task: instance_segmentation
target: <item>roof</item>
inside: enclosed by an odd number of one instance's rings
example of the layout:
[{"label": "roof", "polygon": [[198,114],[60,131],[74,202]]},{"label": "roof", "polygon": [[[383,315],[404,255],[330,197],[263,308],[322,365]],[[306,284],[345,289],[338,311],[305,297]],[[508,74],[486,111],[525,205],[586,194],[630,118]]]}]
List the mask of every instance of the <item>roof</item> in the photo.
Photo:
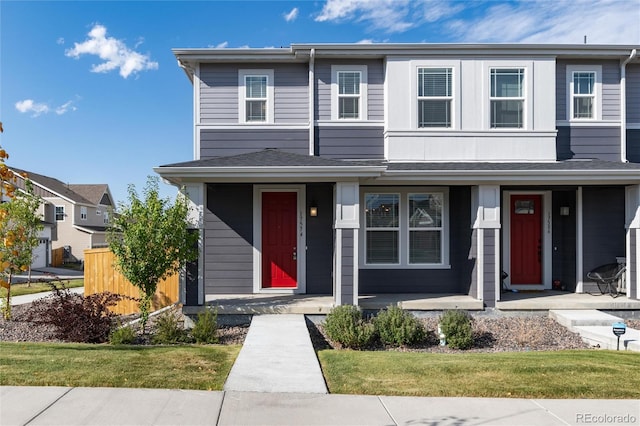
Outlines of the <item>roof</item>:
[{"label": "roof", "polygon": [[95,205],[99,204],[105,192],[108,192],[108,184],[70,184],[69,187],[72,191],[81,196]]},{"label": "roof", "polygon": [[82,231],[93,234],[94,233],[103,233],[107,232],[108,228],[109,227],[101,226],[92,226],[78,225],[74,225],[74,227]]}]

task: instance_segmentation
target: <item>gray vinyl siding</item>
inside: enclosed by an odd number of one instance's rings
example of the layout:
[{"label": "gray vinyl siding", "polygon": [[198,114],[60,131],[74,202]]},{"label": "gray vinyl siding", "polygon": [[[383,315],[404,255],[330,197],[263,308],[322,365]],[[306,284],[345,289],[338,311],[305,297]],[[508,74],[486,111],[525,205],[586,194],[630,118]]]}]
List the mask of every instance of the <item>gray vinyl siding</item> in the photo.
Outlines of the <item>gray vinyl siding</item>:
[{"label": "gray vinyl siding", "polygon": [[637,281],[637,268],[640,267],[637,262],[631,259],[637,259],[636,251],[637,249],[638,230],[634,228],[629,228],[630,238],[630,250],[629,255],[627,259],[627,267],[629,270],[631,275],[630,280],[626,283],[627,287],[627,294],[629,294],[636,299],[640,299],[640,292],[638,288],[640,284]]},{"label": "gray vinyl siding", "polygon": [[333,219],[333,184],[318,183],[320,184],[306,184],[306,198],[308,206],[314,201],[318,209],[318,217],[307,217],[306,223],[307,229],[306,240],[307,244],[306,281],[306,294],[333,294],[332,272],[333,268],[333,248],[334,242]]},{"label": "gray vinyl siding", "polygon": [[469,282],[468,291],[465,293],[477,299],[478,286],[478,282],[477,278],[478,274],[478,265],[477,261],[478,251],[477,249],[478,247],[477,243],[478,239],[478,229],[472,229],[470,241],[470,246],[468,255],[468,259],[471,264],[471,270],[469,276]]},{"label": "gray vinyl siding", "polygon": [[[554,190],[552,194],[552,245],[554,249],[552,252],[552,279],[561,281],[567,291],[575,292],[576,283],[576,190],[574,188],[565,190]],[[560,216],[560,207],[569,207],[570,216]]]},{"label": "gray vinyl siding", "polygon": [[383,127],[348,127],[338,126],[334,127],[324,126],[316,127],[315,150],[316,155],[329,158],[338,159],[384,159],[384,146]]},{"label": "gray vinyl siding", "polygon": [[487,307],[494,307],[496,299],[495,284],[495,265],[497,261],[495,230],[493,229],[484,229],[483,254],[483,299]]},{"label": "gray vinyl siding", "polygon": [[368,120],[384,120],[384,70],[382,60],[319,60],[315,62],[315,87],[316,91],[315,104],[315,120],[331,120],[331,65],[367,65],[367,98]]},{"label": "gray vinyl siding", "polygon": [[583,187],[583,258],[585,291],[591,291],[595,289],[594,285],[586,278],[586,273],[604,264],[616,262],[616,257],[625,255],[625,244],[626,234],[624,225],[625,217],[625,194],[624,187]]},{"label": "gray vinyl siding", "polygon": [[470,203],[471,197],[470,187],[450,187],[449,198],[450,240],[450,269],[359,269],[359,294],[386,293],[444,293],[471,294],[474,279],[473,274],[476,257],[472,255],[471,207]]},{"label": "gray vinyl siding", "polygon": [[238,88],[238,69],[274,69],[274,123],[289,124],[307,124],[309,121],[308,64],[274,64],[267,66],[247,63],[249,64],[200,64],[200,115],[202,124],[235,124],[239,123],[238,108],[239,97]]},{"label": "gray vinyl siding", "polygon": [[342,229],[342,241],[340,242],[341,246],[342,254],[340,261],[342,266],[341,279],[342,295],[342,304],[354,304],[354,254],[354,229]]},{"label": "gray vinyl siding", "polygon": [[243,154],[263,150],[269,148],[276,148],[287,152],[304,155],[309,155],[309,132],[304,129],[291,129],[287,130],[277,129],[265,129],[257,130],[248,128],[240,129],[200,129],[200,158],[205,159],[215,157]]},{"label": "gray vinyl siding", "polygon": [[620,120],[620,69],[618,61],[601,61],[567,60],[559,59],[556,64],[556,120],[568,120],[568,115],[567,94],[569,82],[567,80],[566,73],[567,65],[602,65],[602,120]]},{"label": "gray vinyl siding", "polygon": [[207,207],[204,214],[204,243],[205,247],[204,264],[205,294],[219,294],[232,293],[247,294],[253,292],[253,187],[249,184],[208,184],[207,189]]},{"label": "gray vinyl siding", "polygon": [[626,67],[626,108],[627,124],[640,124],[640,64],[628,64]]},{"label": "gray vinyl siding", "polygon": [[640,129],[635,129],[631,130],[627,130],[627,160],[631,162],[640,163]]},{"label": "gray vinyl siding", "polygon": [[576,159],[599,159],[609,161],[621,161],[620,142],[620,127],[571,127],[563,126],[557,128],[557,156],[558,160]]}]

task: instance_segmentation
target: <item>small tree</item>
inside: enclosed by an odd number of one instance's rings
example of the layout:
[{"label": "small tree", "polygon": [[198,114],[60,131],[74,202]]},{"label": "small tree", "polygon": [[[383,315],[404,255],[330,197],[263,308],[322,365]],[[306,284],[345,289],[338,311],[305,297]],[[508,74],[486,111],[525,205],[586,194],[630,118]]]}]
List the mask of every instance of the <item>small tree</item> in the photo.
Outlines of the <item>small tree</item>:
[{"label": "small tree", "polygon": [[152,298],[160,281],[179,271],[187,261],[195,260],[198,253],[196,243],[199,235],[188,232],[188,206],[185,197],[181,195],[177,197],[175,203],[171,204],[170,199],[160,199],[157,178],[149,177],[143,192],[144,200],[139,197],[133,185],[129,185],[128,192],[129,204],[120,203],[108,232],[109,247],[115,255],[117,269],[134,285],[139,289],[141,297],[140,306],[143,333],[145,332]]}]

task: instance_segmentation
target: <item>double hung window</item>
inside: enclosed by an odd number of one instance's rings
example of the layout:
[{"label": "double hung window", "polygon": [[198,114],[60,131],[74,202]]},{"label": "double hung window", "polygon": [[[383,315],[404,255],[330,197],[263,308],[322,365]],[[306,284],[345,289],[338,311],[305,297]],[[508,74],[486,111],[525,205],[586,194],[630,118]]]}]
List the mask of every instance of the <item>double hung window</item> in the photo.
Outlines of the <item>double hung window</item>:
[{"label": "double hung window", "polygon": [[63,206],[55,206],[55,220],[58,221],[64,221],[65,219],[65,207]]},{"label": "double hung window", "polygon": [[490,72],[490,128],[524,128],[524,105],[525,101],[524,90],[524,82],[525,74],[523,68],[503,69],[493,68]]},{"label": "double hung window", "polygon": [[581,121],[602,120],[602,109],[601,86],[602,67],[599,65],[568,65],[566,74],[567,82],[567,115],[569,120]]},{"label": "double hung window", "polygon": [[417,73],[418,83],[417,81],[418,117],[418,128],[432,127],[451,128],[452,113],[451,111],[453,97],[452,94],[452,68],[418,68]]},{"label": "double hung window", "polygon": [[273,96],[274,91],[273,86],[273,70],[239,70],[239,114],[240,122],[247,123],[273,123]]},{"label": "double hung window", "polygon": [[357,71],[337,71],[338,83],[338,119],[360,119],[360,100],[361,72]]},{"label": "double hung window", "polygon": [[87,207],[83,206],[81,206],[80,209],[80,219],[83,220],[87,220]]}]

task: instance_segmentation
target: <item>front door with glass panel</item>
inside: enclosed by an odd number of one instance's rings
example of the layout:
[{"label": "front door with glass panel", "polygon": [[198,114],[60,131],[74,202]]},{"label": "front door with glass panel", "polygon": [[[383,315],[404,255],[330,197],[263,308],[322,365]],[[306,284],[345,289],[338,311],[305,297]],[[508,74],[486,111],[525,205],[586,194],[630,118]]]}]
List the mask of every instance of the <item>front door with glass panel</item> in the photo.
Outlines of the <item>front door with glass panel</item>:
[{"label": "front door with glass panel", "polygon": [[510,212],[510,283],[517,285],[542,285],[542,195],[511,195]]}]

